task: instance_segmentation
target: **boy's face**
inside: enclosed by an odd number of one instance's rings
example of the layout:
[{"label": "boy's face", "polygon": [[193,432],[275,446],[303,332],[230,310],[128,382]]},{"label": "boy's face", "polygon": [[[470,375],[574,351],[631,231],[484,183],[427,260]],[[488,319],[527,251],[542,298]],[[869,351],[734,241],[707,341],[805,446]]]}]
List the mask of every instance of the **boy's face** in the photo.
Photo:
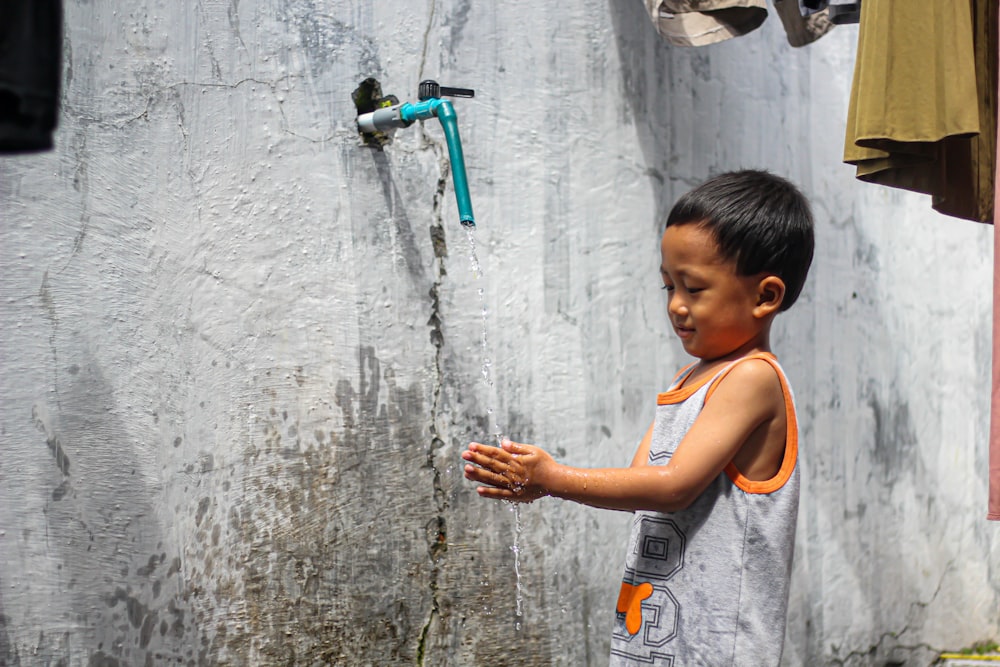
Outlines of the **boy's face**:
[{"label": "boy's face", "polygon": [[765,321],[754,311],[761,301],[760,286],[761,276],[741,276],[737,274],[735,261],[724,259],[719,253],[715,239],[710,231],[694,223],[669,226],[661,239],[661,273],[664,285],[669,294],[668,311],[671,323],[686,352],[705,361],[711,361],[736,353],[748,352],[755,347],[767,343],[763,334]]}]

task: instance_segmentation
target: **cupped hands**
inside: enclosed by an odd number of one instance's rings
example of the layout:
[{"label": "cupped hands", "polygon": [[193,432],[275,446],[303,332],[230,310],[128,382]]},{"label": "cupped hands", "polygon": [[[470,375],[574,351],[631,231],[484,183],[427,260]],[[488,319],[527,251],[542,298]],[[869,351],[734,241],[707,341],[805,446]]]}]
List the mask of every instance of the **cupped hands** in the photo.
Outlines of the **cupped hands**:
[{"label": "cupped hands", "polygon": [[483,485],[477,488],[478,495],[486,498],[519,502],[531,502],[550,493],[545,485],[545,476],[558,465],[547,452],[535,446],[504,440],[499,447],[470,442],[467,450],[462,453],[462,457],[467,463],[464,468],[464,476],[468,479]]}]

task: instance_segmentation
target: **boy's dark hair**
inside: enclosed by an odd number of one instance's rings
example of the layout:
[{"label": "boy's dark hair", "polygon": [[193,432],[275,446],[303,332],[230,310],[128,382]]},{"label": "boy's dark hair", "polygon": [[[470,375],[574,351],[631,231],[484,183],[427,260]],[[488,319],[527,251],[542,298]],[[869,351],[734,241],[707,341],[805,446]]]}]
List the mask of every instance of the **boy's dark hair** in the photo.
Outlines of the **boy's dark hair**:
[{"label": "boy's dark hair", "polygon": [[785,311],[796,301],[803,287],[812,259],[814,247],[813,220],[807,200],[791,182],[765,171],[746,170],[720,174],[682,196],[673,207],[667,219],[666,226],[695,223],[711,231],[723,256],[735,262],[739,275],[752,275],[762,272],[772,273],[784,281],[786,289],[779,311]]}]

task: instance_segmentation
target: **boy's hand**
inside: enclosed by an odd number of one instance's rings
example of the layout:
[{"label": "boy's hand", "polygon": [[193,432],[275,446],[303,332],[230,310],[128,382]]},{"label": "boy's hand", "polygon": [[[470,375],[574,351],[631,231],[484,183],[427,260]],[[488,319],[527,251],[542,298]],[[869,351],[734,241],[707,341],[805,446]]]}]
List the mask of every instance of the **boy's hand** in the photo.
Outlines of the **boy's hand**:
[{"label": "boy's hand", "polygon": [[504,440],[500,448],[472,442],[466,451],[462,453],[462,458],[471,464],[464,467],[465,477],[472,481],[488,485],[476,488],[479,495],[486,498],[524,502],[531,502],[536,499],[548,495],[548,491],[543,484],[545,474],[557,465],[550,455],[538,447]]}]

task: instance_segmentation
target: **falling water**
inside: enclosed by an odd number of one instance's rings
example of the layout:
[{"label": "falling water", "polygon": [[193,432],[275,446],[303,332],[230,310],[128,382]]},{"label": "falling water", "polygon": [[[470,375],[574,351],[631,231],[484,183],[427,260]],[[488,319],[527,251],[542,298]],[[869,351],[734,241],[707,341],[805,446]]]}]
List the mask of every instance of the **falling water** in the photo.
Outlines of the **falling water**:
[{"label": "falling water", "polygon": [[[523,598],[520,571],[520,540],[522,529],[520,503],[510,503],[514,518],[514,542],[511,547],[514,557],[514,567],[516,586],[515,609],[515,630],[520,631],[523,612]],[[491,398],[493,393],[494,385],[491,375],[492,362],[489,355],[487,331],[487,324],[488,312],[485,301],[484,287],[479,287],[478,292],[481,310],[481,347],[482,363],[481,372],[484,384],[488,387]],[[476,279],[481,278],[483,274],[476,250],[474,235],[471,227],[466,227],[466,232],[469,243],[470,268]],[[487,408],[488,420],[492,423],[493,434],[496,441],[496,446],[501,446],[503,439],[503,432],[497,421],[491,402],[489,402]]]},{"label": "falling water", "polygon": [[515,532],[514,537],[514,541],[511,549],[514,555],[514,567],[516,587],[515,604],[515,630],[521,631],[521,620],[523,613],[523,600],[519,559],[520,549],[519,543],[522,529],[520,504],[516,503],[511,503],[511,510],[514,515]]}]

